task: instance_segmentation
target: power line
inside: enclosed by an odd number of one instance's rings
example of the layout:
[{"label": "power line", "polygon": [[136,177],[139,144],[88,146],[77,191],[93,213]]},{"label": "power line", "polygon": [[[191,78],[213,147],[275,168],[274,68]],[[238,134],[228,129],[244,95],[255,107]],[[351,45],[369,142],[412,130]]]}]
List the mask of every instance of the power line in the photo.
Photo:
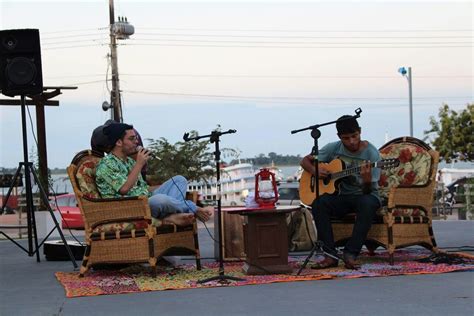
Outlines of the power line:
[{"label": "power line", "polygon": [[105,27],[94,28],[78,29],[67,30],[57,31],[45,32],[41,32],[41,34],[49,34],[66,33],[78,32],[87,31],[109,29],[109,26],[105,26]]},{"label": "power line", "polygon": [[151,46],[174,47],[199,47],[206,48],[204,47],[221,48],[280,48],[303,49],[321,49],[325,48],[328,49],[339,48],[348,49],[355,48],[353,49],[368,48],[380,48],[384,49],[389,48],[472,48],[472,45],[448,45],[414,46],[291,46],[259,45],[211,45],[189,44],[151,44],[133,43],[129,44],[125,43],[121,43],[117,45],[124,46]]},{"label": "power line", "polygon": [[137,29],[162,30],[176,30],[181,31],[185,30],[198,31],[234,32],[286,32],[293,33],[291,32],[308,33],[371,33],[395,33],[418,32],[473,32],[473,29],[401,29],[397,30],[393,29],[379,30],[318,30],[312,30],[304,29],[300,30],[292,29],[293,30],[285,29],[220,29],[198,28],[172,28],[160,27],[156,28],[144,27],[137,27]]},{"label": "power line", "polygon": [[67,38],[67,39],[71,38],[84,37],[91,36],[95,36],[102,35],[107,36],[107,34],[105,33],[96,33],[92,34],[86,34],[70,35],[64,36],[46,37],[41,37],[41,42],[48,41],[54,39],[58,39]]},{"label": "power line", "polygon": [[84,75],[77,75],[59,76],[46,76],[43,78],[52,79],[58,79],[73,78],[96,77],[102,77],[105,75],[103,74],[88,74]]},{"label": "power line", "polygon": [[[278,96],[252,96],[230,95],[204,94],[178,93],[167,92],[151,91],[127,90],[123,90],[123,92],[133,93],[138,94],[151,94],[171,96],[188,96],[193,97],[216,98],[223,98],[246,99],[265,99],[288,100],[365,100],[388,101],[395,101],[407,99],[404,97],[399,98],[397,97],[388,97],[384,98],[374,97],[300,97]],[[470,96],[467,97],[461,96],[448,97],[444,96],[434,97],[418,97],[415,99],[435,99],[458,98],[470,98]]]},{"label": "power line", "polygon": [[107,39],[105,38],[98,38],[94,39],[77,40],[67,41],[53,42],[47,43],[43,43],[42,45],[43,47],[47,47],[51,45],[62,45],[70,43],[74,43],[89,42],[95,42],[104,41]]},{"label": "power line", "polygon": [[438,42],[346,42],[306,41],[245,41],[223,40],[197,40],[175,39],[154,39],[138,38],[134,38],[132,42],[139,41],[164,42],[186,42],[197,43],[195,42],[204,43],[238,43],[261,44],[313,44],[324,45],[328,44],[333,45],[344,45],[348,44],[365,45],[375,44],[382,45],[388,45],[411,44],[451,44],[472,44],[472,41],[454,42],[448,42],[444,41]]},{"label": "power line", "polygon": [[222,35],[214,34],[194,34],[172,33],[152,33],[143,32],[136,35],[138,36],[145,35],[160,36],[195,37],[211,37],[248,38],[274,38],[297,39],[388,39],[426,39],[447,38],[451,39],[456,38],[472,38],[472,35],[468,36],[402,36],[284,36],[254,35],[234,35],[226,34]]},{"label": "power line", "polygon": [[[227,102],[251,102],[271,104],[288,105],[307,105],[325,107],[329,105],[336,107],[354,106],[354,102],[347,103],[330,101],[324,101],[325,104],[306,101],[296,100],[277,100],[263,99],[241,98],[229,98],[205,96],[201,95],[179,94],[162,93],[150,92],[138,91],[124,90],[121,92],[136,94],[162,95],[168,97],[180,97],[195,98],[218,99],[223,99]],[[405,108],[407,104],[395,104],[385,103],[379,102],[368,104],[365,103],[364,106],[375,106],[379,107],[382,106],[385,108]],[[421,103],[417,102],[417,108],[424,107],[431,107],[435,105],[432,102],[428,103]],[[456,104],[451,105],[464,105],[462,104]]]},{"label": "power line", "polygon": [[64,46],[62,47],[53,47],[47,48],[49,47],[43,48],[41,49],[43,50],[53,50],[62,49],[77,48],[88,47],[92,47],[105,46],[109,44],[107,43],[99,43],[99,44],[81,45]]},{"label": "power line", "polygon": [[[239,75],[211,74],[174,74],[146,73],[122,73],[121,76],[130,77],[179,77],[202,78],[253,78],[260,79],[258,78],[267,79],[394,79],[399,80],[399,76],[385,76],[369,75],[365,76],[357,75],[314,75],[249,75],[243,74]],[[417,79],[434,79],[457,78],[472,78],[472,75],[417,75]],[[52,76],[47,76],[44,78],[51,79],[83,78],[103,77],[106,74],[86,74],[82,75]]]},{"label": "power line", "polygon": [[[211,74],[165,74],[155,73],[141,74],[125,73],[120,76],[131,76],[154,77],[175,77],[218,78],[266,78],[289,79],[314,79],[318,78],[325,79],[346,79],[344,78],[351,79],[357,78],[364,79],[395,79],[399,80],[399,76],[379,76],[373,75],[369,76],[357,75],[333,75],[335,76],[327,75],[248,75],[244,74],[240,75]],[[441,79],[448,78],[472,78],[472,75],[417,75],[416,79],[423,78],[435,79],[437,78]]]},{"label": "power line", "polygon": [[95,80],[95,81],[79,82],[73,83],[69,83],[65,85],[67,86],[74,86],[83,85],[99,83],[103,83],[105,81],[103,80]]}]

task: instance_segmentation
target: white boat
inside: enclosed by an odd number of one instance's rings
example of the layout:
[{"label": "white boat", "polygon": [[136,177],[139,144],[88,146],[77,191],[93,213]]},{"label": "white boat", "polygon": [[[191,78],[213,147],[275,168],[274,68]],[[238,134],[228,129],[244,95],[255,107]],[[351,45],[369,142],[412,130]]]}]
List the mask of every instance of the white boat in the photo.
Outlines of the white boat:
[{"label": "white boat", "polygon": [[285,181],[283,171],[276,166],[275,165],[273,161],[272,161],[271,165],[267,167],[263,167],[261,168],[266,168],[270,171],[275,174],[275,180],[278,182]]},{"label": "white boat", "polygon": [[[223,206],[231,206],[244,205],[244,200],[248,193],[255,189],[255,170],[252,164],[248,163],[239,163],[234,165],[228,166],[221,168],[221,202]],[[217,200],[217,187],[216,178],[214,177],[205,182],[200,182],[192,181],[188,186],[189,190],[198,191],[203,199],[209,201]]]}]

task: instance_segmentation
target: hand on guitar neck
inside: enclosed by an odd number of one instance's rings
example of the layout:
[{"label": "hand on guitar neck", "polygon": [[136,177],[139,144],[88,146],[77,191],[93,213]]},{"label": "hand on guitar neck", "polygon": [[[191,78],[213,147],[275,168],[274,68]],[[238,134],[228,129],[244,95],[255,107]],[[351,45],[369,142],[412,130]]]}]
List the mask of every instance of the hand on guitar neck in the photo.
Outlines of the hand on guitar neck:
[{"label": "hand on guitar neck", "polygon": [[365,161],[365,163],[361,165],[360,172],[360,174],[364,184],[370,184],[372,180],[372,176],[371,169],[372,169],[370,161]]}]

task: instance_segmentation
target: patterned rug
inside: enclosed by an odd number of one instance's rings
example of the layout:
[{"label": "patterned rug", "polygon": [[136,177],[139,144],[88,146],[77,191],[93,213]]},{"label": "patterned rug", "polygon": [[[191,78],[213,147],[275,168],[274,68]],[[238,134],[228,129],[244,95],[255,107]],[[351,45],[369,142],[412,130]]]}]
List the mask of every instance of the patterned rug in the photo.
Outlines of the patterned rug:
[{"label": "patterned rug", "polygon": [[[223,286],[239,286],[261,284],[329,279],[342,279],[422,274],[433,274],[474,270],[474,256],[461,253],[442,254],[433,258],[429,251],[418,249],[396,251],[394,266],[389,265],[387,260],[388,256],[387,252],[377,252],[375,256],[369,256],[365,253],[360,254],[359,261],[362,265],[360,270],[347,270],[340,263],[339,267],[320,270],[311,269],[311,261],[299,276],[296,274],[306,257],[290,258],[290,264],[294,269],[292,274],[285,274],[250,276],[242,274],[242,262],[225,263],[225,274],[230,276],[241,277],[246,280],[222,284],[216,281],[200,285],[197,281],[218,275],[218,263],[204,264],[202,271],[197,271],[194,265],[185,265],[177,267],[158,267],[158,274],[156,278],[152,277],[150,267],[137,265],[114,271],[108,270],[89,271],[84,278],[78,278],[79,272],[57,272],[56,277],[65,288],[67,297],[77,297],[153,291],[204,288]],[[312,261],[321,259],[315,256]]]}]

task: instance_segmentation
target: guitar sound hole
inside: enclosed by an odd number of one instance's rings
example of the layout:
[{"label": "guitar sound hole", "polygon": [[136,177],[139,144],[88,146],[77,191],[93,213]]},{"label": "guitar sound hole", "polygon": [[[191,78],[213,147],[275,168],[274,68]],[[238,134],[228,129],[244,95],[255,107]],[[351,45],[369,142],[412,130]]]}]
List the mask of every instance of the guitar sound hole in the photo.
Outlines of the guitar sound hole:
[{"label": "guitar sound hole", "polygon": [[330,182],[331,181],[329,177],[327,177],[322,180],[322,181],[324,185],[328,185]]}]

